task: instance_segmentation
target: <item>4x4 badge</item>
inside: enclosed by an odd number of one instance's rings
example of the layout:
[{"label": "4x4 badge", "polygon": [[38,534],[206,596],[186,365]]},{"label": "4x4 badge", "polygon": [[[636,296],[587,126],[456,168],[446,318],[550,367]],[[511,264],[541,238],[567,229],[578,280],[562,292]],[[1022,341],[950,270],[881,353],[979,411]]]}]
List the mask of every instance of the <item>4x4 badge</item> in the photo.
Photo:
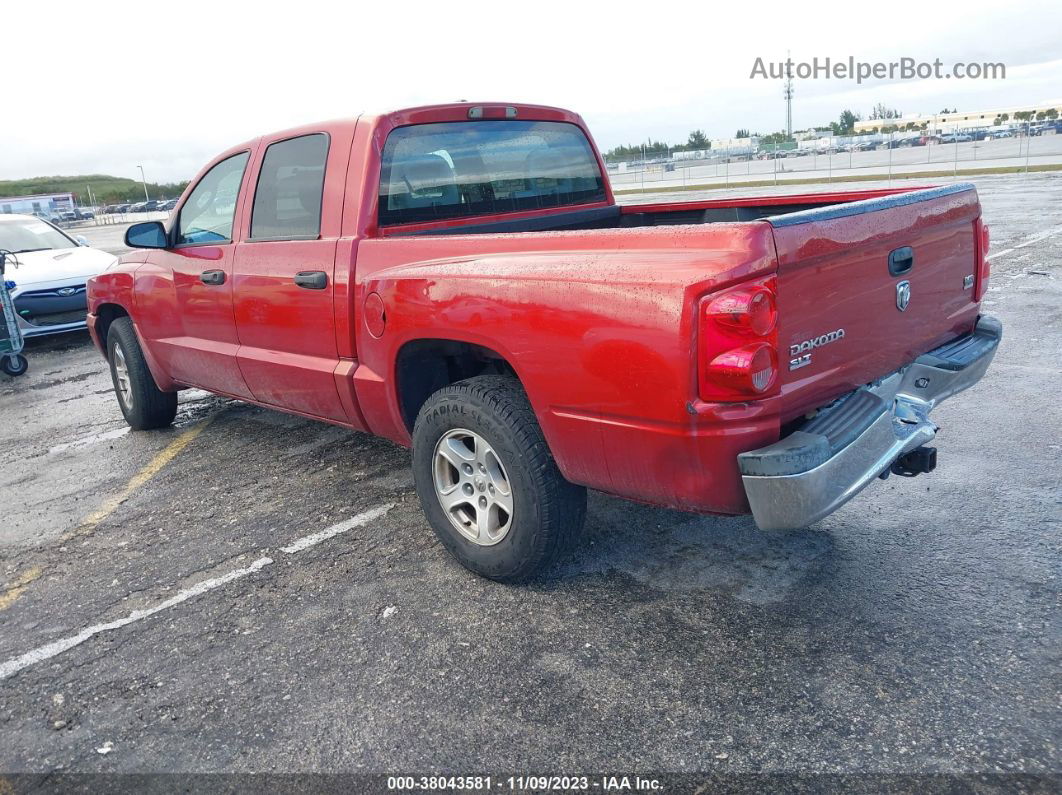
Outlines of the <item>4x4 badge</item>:
[{"label": "4x4 badge", "polygon": [[909,280],[904,280],[896,284],[896,306],[899,311],[905,311],[909,306],[911,295],[911,289]]}]

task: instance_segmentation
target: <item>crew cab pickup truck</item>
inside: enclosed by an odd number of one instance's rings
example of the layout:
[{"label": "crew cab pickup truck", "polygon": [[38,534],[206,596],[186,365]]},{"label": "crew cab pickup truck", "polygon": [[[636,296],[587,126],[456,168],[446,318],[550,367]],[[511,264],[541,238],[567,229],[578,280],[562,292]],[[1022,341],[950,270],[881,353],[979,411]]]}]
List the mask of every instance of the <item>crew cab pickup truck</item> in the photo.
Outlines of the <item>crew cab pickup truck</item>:
[{"label": "crew cab pickup truck", "polygon": [[125,238],[134,251],[89,283],[89,329],[110,366],[119,406],[133,429],[165,427],[175,416],[178,389],[192,387],[377,435],[411,447],[415,483],[426,517],[444,545],[469,569],[504,582],[526,579],[570,549],[584,520],[586,487],[654,505],[725,515],[751,514],[763,530],[803,527],[821,520],[878,477],[924,473],[935,466],[933,407],[981,379],[1001,340],[1001,323],[979,312],[989,276],[988,237],[975,188],[971,184],[618,206],[587,128],[577,114],[539,105],[457,103],[340,120],[267,135],[222,152],[193,180],[168,221],[135,224]]}]

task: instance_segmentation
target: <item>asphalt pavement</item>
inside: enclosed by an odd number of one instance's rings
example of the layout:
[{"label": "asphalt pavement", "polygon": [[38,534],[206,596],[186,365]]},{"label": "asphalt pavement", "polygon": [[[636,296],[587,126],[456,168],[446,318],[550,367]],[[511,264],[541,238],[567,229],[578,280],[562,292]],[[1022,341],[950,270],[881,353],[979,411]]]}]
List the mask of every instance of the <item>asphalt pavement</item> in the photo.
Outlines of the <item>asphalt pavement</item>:
[{"label": "asphalt pavement", "polygon": [[1003,790],[1021,781],[1035,790],[1059,782],[1059,612],[1062,311],[1062,174],[976,179],[993,236],[994,274],[984,310],[1003,319],[1006,336],[983,383],[937,408],[939,466],[932,475],[879,482],[815,528],[789,533],[760,533],[749,518],[705,518],[591,494],[586,536],[574,557],[531,586],[509,587],[477,578],[449,559],[420,514],[406,451],[378,439],[193,391],[183,393],[175,428],[146,434],[126,430],[103,362],[83,333],[29,343],[30,372],[19,380],[0,376],[0,490],[4,512],[0,544],[0,773],[51,776],[65,772],[454,774],[619,773],[992,774]]}]

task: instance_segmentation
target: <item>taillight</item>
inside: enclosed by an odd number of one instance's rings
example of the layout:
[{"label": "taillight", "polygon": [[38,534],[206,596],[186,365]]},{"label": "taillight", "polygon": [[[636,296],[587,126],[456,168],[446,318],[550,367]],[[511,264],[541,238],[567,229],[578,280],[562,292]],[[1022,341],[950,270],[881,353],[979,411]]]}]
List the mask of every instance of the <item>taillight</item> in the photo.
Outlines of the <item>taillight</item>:
[{"label": "taillight", "polygon": [[771,387],[777,374],[777,356],[774,348],[764,342],[720,353],[707,366],[707,375],[711,381],[737,391],[742,391],[754,394],[761,394]]},{"label": "taillight", "polygon": [[703,298],[698,305],[698,386],[701,399],[707,401],[734,402],[762,397],[776,391],[778,379],[777,326],[777,310],[774,277],[768,277]]},{"label": "taillight", "polygon": [[979,221],[980,227],[979,254],[978,271],[973,295],[974,301],[980,301],[987,290],[990,273],[990,263],[988,258],[990,242],[990,234],[988,225],[984,224]]},{"label": "taillight", "polygon": [[756,336],[766,336],[773,330],[777,315],[776,305],[773,293],[764,287],[754,287],[728,291],[710,300],[705,310],[715,322],[745,331]]}]

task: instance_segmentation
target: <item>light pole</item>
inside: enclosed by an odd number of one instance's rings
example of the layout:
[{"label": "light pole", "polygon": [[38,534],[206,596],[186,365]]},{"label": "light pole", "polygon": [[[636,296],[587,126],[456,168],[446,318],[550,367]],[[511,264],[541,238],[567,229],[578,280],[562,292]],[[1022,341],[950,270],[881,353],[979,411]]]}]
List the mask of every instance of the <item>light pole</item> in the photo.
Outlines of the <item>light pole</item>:
[{"label": "light pole", "polygon": [[145,201],[149,201],[148,188],[147,190],[146,178],[142,164],[137,166],[141,173],[145,197]]}]

